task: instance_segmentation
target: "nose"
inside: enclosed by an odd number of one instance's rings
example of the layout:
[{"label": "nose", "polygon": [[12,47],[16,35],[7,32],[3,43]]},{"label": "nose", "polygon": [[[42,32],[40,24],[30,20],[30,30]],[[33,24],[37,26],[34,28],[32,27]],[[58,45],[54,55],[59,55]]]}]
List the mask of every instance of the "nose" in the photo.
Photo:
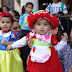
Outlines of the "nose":
[{"label": "nose", "polygon": [[8,23],[4,23],[4,26],[8,25],[6,24]]},{"label": "nose", "polygon": [[44,25],[41,25],[41,29],[44,29]]}]

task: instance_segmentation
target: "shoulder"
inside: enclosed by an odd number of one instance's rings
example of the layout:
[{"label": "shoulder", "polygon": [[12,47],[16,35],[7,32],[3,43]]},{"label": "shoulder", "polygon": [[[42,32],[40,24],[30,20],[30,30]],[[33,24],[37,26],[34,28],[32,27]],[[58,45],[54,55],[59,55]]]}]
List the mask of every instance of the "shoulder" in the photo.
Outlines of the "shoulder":
[{"label": "shoulder", "polygon": [[27,38],[32,38],[35,34],[35,33],[31,31],[27,34]]},{"label": "shoulder", "polygon": [[30,14],[25,13],[24,16],[28,16]]},{"label": "shoulder", "polygon": [[11,31],[10,31],[6,33],[2,33],[2,30],[0,30],[0,37],[2,35],[4,37],[9,37],[11,35]]},{"label": "shoulder", "polygon": [[51,40],[53,40],[57,39],[57,35],[51,35]]}]

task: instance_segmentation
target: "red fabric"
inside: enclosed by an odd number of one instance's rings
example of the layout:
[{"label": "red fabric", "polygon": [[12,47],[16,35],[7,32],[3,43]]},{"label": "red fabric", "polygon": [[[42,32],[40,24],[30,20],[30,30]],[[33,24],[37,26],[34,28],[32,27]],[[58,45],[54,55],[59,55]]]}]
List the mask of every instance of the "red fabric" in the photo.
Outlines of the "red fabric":
[{"label": "red fabric", "polygon": [[51,38],[51,42],[53,45],[57,45],[58,44],[57,37],[56,35],[52,35]]},{"label": "red fabric", "polygon": [[51,56],[49,60],[44,63],[42,63],[32,62],[30,58],[31,58],[29,55],[29,59],[27,67],[27,71],[30,72],[63,72],[63,69],[59,60],[57,52],[52,46],[51,49]]},{"label": "red fabric", "polygon": [[11,30],[4,31],[6,30],[2,30],[2,33],[6,33],[10,31]]},{"label": "red fabric", "polygon": [[20,52],[21,54],[21,48],[18,48]]},{"label": "red fabric", "polygon": [[54,29],[59,26],[59,19],[58,18],[54,16],[50,16],[50,14],[46,11],[37,11],[36,13],[32,14],[31,13],[28,17],[27,15],[27,19],[29,27],[29,28],[33,29],[33,22],[36,21],[36,20],[42,18],[40,19],[45,19],[49,20],[52,25],[53,29]]},{"label": "red fabric", "polygon": [[12,18],[13,20],[13,18],[10,14],[9,12],[3,13],[5,12],[0,12],[0,17],[8,16]]},{"label": "red fabric", "polygon": [[17,35],[14,31],[14,35],[17,39]]}]

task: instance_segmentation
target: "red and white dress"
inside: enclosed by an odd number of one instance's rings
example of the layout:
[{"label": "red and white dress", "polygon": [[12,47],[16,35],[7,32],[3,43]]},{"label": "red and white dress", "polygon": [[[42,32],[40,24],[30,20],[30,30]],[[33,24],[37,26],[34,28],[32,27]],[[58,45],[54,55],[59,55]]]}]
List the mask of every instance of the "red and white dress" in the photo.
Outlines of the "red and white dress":
[{"label": "red and white dress", "polygon": [[[30,53],[29,57],[29,61],[27,67],[27,71],[30,72],[63,72],[63,69],[59,60],[57,52],[53,46],[52,47],[52,43],[53,45],[57,45],[58,43],[56,36],[56,35],[49,34],[47,33],[46,35],[42,35],[33,33],[29,33],[28,37],[30,38],[31,36],[33,39],[33,47]],[[45,44],[46,43],[48,44]]]},{"label": "red and white dress", "polygon": [[29,59],[27,67],[27,71],[30,72],[63,72],[63,69],[58,57],[57,51],[58,51],[64,47],[67,43],[67,42],[61,40],[59,43],[57,40],[56,35],[53,35],[48,33],[45,35],[41,35],[37,33],[31,32],[25,37],[24,37],[16,42],[12,44],[13,49],[14,48],[17,48],[22,47],[26,45],[26,38],[32,38],[33,40],[33,46],[30,52]]}]

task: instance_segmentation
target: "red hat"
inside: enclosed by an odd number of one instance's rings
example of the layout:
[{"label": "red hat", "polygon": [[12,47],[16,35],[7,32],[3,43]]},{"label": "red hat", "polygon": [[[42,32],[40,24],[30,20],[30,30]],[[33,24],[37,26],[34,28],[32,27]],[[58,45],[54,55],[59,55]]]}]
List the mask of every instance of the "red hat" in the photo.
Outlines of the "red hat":
[{"label": "red hat", "polygon": [[29,28],[33,29],[33,22],[38,19],[45,19],[49,20],[53,27],[53,29],[54,29],[59,26],[59,19],[57,17],[53,16],[50,15],[47,11],[41,10],[40,11],[34,12],[34,13],[29,15],[27,18]]}]

